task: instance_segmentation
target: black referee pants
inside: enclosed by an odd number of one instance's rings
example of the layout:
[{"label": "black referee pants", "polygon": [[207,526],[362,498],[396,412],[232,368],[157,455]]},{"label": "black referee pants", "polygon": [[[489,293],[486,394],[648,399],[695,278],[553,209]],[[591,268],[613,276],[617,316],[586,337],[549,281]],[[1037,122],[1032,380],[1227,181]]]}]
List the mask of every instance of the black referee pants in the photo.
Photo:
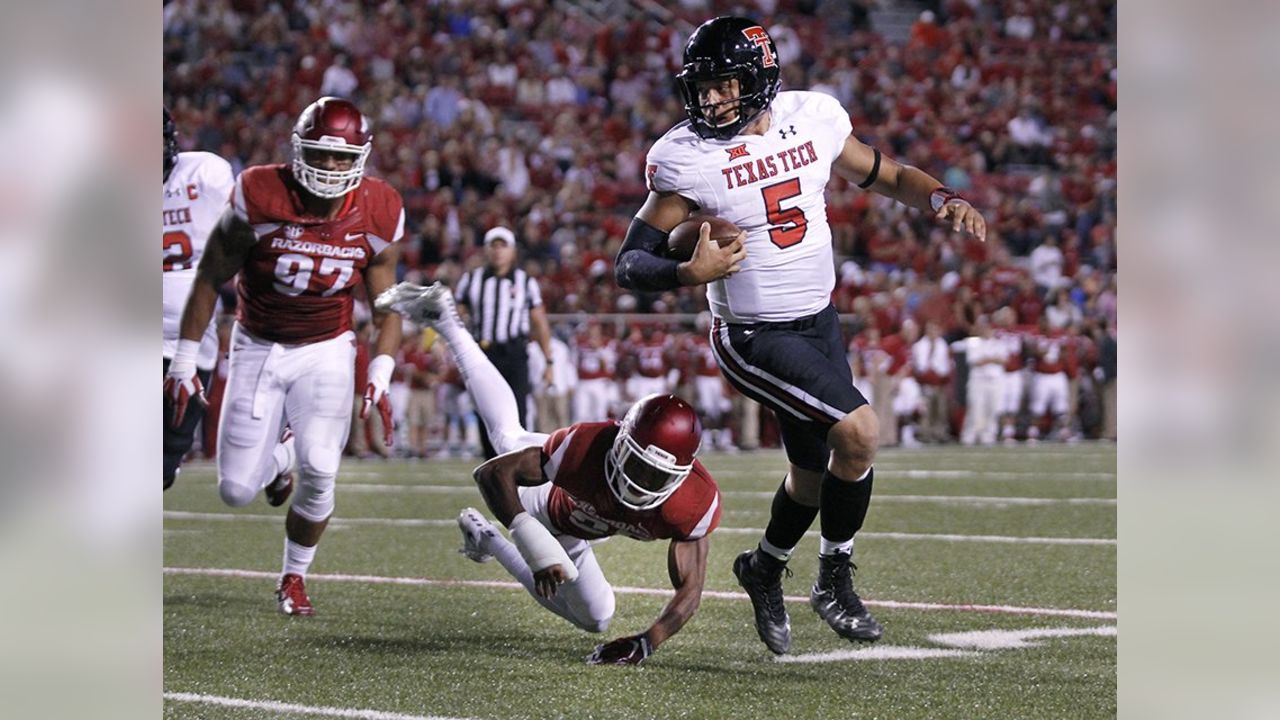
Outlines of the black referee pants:
[{"label": "black referee pants", "polygon": [[[527,400],[529,392],[529,376],[527,343],[523,340],[499,344],[492,344],[486,347],[482,344],[482,348],[491,362],[510,387],[515,397],[521,426],[527,428]],[[482,431],[481,438],[485,458],[490,459],[498,455],[489,440],[488,431],[481,418]]]}]

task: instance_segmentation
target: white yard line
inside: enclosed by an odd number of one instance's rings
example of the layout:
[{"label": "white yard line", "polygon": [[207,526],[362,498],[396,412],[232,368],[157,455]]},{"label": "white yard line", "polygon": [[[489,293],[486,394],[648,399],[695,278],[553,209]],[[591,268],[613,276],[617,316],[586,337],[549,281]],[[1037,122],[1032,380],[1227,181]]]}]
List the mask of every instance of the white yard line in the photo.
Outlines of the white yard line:
[{"label": "white yard line", "polygon": [[[386,518],[352,518],[337,516],[332,519],[331,526],[356,525],[415,527],[456,527],[456,520],[450,519]],[[164,519],[177,520],[220,521],[224,522],[237,521],[262,521],[282,523],[284,519],[284,514],[219,513],[211,513],[176,511],[164,511]]]},{"label": "white yard line", "polygon": [[283,714],[311,715],[362,720],[462,720],[443,716],[414,715],[365,709],[313,706],[264,700],[258,700],[192,693],[178,692],[166,692],[162,695],[167,702],[195,703],[235,708],[262,710]]},{"label": "white yard line", "polygon": [[[1114,546],[1118,543],[1116,539],[1108,538],[1025,537],[1015,536],[889,532],[860,531],[857,536],[860,539],[926,540],[934,541],[1045,545]],[[713,532],[724,534],[736,534],[759,535],[764,533],[764,528],[720,527]],[[805,537],[819,537],[819,531],[812,530],[805,532]]]},{"label": "white yard line", "polygon": [[980,655],[976,651],[908,646],[881,645],[855,649],[841,650],[823,653],[775,656],[774,661],[780,663],[818,663],[852,661],[887,660],[921,660],[925,659],[970,657]]},{"label": "white yard line", "polygon": [[[1105,505],[1114,506],[1118,501],[1114,498],[1082,497],[1048,498],[1038,497],[974,496],[958,495],[919,495],[878,493],[873,496],[873,503],[878,504],[886,502],[990,505],[1037,506],[1060,504],[1089,505]],[[763,499],[772,499],[777,491],[738,491],[721,489],[721,494],[728,497],[747,497]]]},{"label": "white yard line", "polygon": [[[959,480],[957,479],[1000,480],[1014,479],[1041,482],[1059,480],[1105,480],[1116,481],[1116,472],[1061,472],[966,470],[957,469],[943,470],[903,469],[886,468],[876,465],[876,478],[936,479]],[[732,470],[717,469],[712,471],[712,475],[717,478],[755,477],[761,474],[760,471]]]},{"label": "white yard line", "polygon": [[[951,542],[966,542],[1049,545],[1100,545],[1113,546],[1117,544],[1116,539],[1100,538],[1070,538],[918,533],[864,531],[859,534],[860,539],[931,540]],[[332,527],[353,526],[427,527],[450,527],[456,525],[456,520],[450,519],[388,518],[355,518],[335,516],[332,521]],[[208,513],[177,511],[164,511],[165,520],[186,520],[227,522],[247,521],[283,522],[283,515],[237,513]],[[761,535],[765,528],[741,527],[721,527],[714,531],[723,534],[738,534]],[[806,531],[806,537],[817,537],[818,531]]]},{"label": "white yard line", "polygon": [[[1114,620],[1118,617],[1116,612],[1064,608],[1044,608],[1006,605],[960,604],[882,600],[864,600],[865,604],[875,607],[929,611],[952,611],[982,613]],[[446,580],[416,577],[318,573],[310,573],[307,579],[320,581],[415,586],[469,587],[523,590],[521,584],[511,581],[461,580]],[[179,575],[262,579],[274,581],[278,578],[278,572],[226,568],[164,567],[165,575]],[[674,592],[669,589],[615,586],[614,593],[670,597]],[[703,591],[703,597],[738,601],[749,600],[743,592]],[[808,603],[808,596],[787,596],[786,601],[794,603]]]},{"label": "white yard line", "polygon": [[[1060,504],[1093,505],[1116,505],[1116,498],[1082,497],[1048,498],[1032,497],[886,494],[882,493],[874,497],[876,503],[887,502],[1034,506]],[[360,483],[343,482],[336,485],[338,491],[361,493],[392,493],[462,494],[479,495],[475,485],[399,484]],[[728,490],[721,488],[721,494],[727,497],[743,497],[765,499],[772,499],[777,491],[760,491]]]}]

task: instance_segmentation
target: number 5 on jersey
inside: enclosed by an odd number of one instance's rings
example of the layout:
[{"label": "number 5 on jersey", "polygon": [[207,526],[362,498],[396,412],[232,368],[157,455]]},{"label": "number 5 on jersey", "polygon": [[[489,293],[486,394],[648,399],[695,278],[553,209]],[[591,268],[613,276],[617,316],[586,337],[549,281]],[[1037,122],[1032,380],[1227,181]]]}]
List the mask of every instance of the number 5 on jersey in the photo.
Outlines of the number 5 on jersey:
[{"label": "number 5 on jersey", "polygon": [[277,292],[291,296],[299,296],[308,289],[313,273],[322,278],[337,276],[329,287],[319,294],[324,297],[331,296],[348,286],[353,275],[354,261],[327,257],[320,262],[318,270],[315,269],[315,262],[312,257],[296,253],[286,253],[278,257],[275,269],[277,281],[273,285]]},{"label": "number 5 on jersey", "polygon": [[799,243],[803,240],[807,232],[807,220],[803,210],[799,207],[781,208],[782,201],[797,197],[801,194],[800,181],[797,177],[762,188],[761,191],[765,204],[768,223],[774,226],[769,229],[770,238],[775,245],[784,249]]}]

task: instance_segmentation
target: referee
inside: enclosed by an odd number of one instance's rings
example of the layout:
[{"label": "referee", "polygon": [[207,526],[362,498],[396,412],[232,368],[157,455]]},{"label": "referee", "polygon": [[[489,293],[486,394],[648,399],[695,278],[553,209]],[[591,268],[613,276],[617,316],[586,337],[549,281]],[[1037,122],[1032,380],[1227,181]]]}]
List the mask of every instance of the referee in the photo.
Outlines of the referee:
[{"label": "referee", "polygon": [[[545,357],[551,358],[550,330],[537,281],[516,266],[517,251],[514,233],[506,227],[495,226],[484,234],[485,265],[462,275],[455,292],[456,301],[469,311],[471,332],[487,356],[511,388],[515,396],[521,425],[526,424],[529,377],[527,344],[531,333],[543,351]],[[486,458],[493,458],[496,454],[485,429],[481,436]],[[544,382],[552,385],[553,368],[550,362],[544,371]]]}]

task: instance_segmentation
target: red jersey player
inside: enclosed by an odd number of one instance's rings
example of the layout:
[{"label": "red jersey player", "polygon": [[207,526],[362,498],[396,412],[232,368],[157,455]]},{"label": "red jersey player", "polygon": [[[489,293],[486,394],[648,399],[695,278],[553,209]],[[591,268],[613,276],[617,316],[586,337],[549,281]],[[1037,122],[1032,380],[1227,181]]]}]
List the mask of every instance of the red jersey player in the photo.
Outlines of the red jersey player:
[{"label": "red jersey player", "polygon": [[464,509],[458,519],[464,540],[463,553],[479,563],[495,558],[547,609],[587,632],[604,632],[614,614],[614,594],[597,561],[589,541],[618,534],[640,540],[669,539],[668,565],[675,595],[647,631],[597,646],[587,660],[590,664],[639,664],[689,620],[699,604],[705,578],[708,537],[720,520],[720,496],[715,482],[695,457],[701,437],[697,414],[688,403],[671,395],[650,395],[633,404],[621,422],[579,423],[547,435],[529,432],[520,426],[513,393],[457,318],[450,290],[438,284],[426,288],[403,282],[377,298],[376,304],[436,328],[455,359],[499,456],[476,468],[475,478],[491,512],[511,531],[509,541],[475,509]]},{"label": "red jersey player", "polygon": [[[238,307],[218,436],[217,462],[219,494],[228,505],[244,506],[264,489],[270,504],[281,505],[292,491],[292,468],[296,458],[300,477],[287,517],[284,567],[277,591],[278,610],[289,615],[314,614],[302,581],[334,507],[334,483],[350,426],[350,399],[354,393],[355,334],[352,330],[352,290],[363,280],[371,297],[392,286],[405,215],[400,194],[381,180],[362,174],[373,143],[368,121],[351,102],[326,96],[303,110],[292,133],[293,163],[250,167],[237,178],[229,206],[211,233],[181,320],[178,346],[166,378],[166,395],[174,404],[175,422],[179,422],[192,398],[204,402],[191,359],[212,313],[219,286],[237,274]],[[387,312],[375,318],[379,333],[374,358],[370,361],[362,416],[377,406],[389,433],[390,408],[386,393],[400,337],[400,318]],[[287,425],[294,435],[286,442],[277,442]]]}]

